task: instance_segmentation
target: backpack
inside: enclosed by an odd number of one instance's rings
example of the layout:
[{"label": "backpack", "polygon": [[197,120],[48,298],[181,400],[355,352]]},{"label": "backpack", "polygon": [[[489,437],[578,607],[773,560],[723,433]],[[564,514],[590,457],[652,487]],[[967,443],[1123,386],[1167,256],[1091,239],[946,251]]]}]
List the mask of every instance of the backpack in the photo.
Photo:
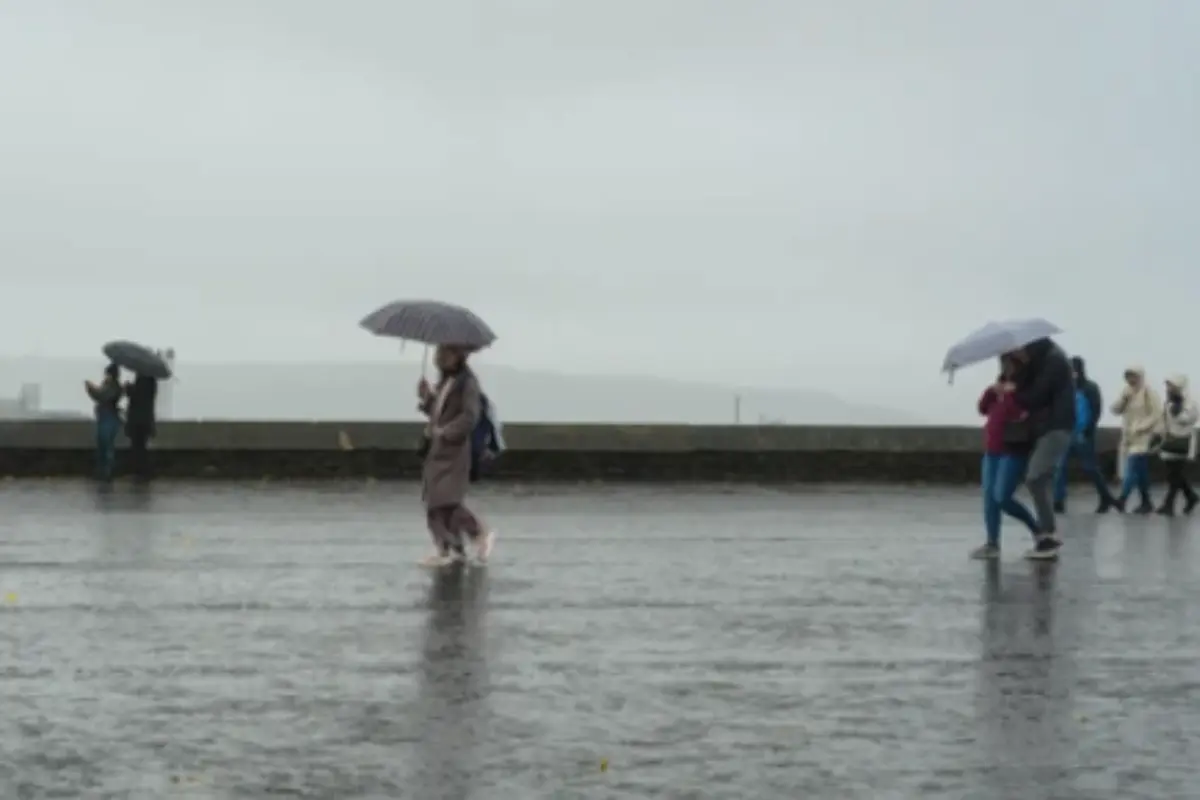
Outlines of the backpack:
[{"label": "backpack", "polygon": [[481,392],[481,414],[471,434],[471,466],[469,479],[473,483],[479,480],[485,467],[489,467],[505,449],[501,424],[489,399]]}]

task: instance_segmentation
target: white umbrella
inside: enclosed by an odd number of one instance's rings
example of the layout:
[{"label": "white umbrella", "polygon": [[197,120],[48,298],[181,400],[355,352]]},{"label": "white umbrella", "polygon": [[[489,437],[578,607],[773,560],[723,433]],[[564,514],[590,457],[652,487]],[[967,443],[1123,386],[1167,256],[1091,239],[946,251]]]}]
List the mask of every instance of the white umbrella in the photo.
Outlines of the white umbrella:
[{"label": "white umbrella", "polygon": [[1061,333],[1061,328],[1040,317],[988,323],[948,349],[944,361],[942,371],[950,374],[952,380],[956,370],[992,359],[1041,339]]}]

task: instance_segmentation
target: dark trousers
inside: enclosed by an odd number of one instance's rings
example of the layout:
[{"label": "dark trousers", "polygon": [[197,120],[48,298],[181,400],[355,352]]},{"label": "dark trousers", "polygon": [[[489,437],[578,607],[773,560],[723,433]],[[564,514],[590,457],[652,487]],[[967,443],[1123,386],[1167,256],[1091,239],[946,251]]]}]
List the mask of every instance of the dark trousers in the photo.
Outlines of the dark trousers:
[{"label": "dark trousers", "polygon": [[129,458],[129,467],[132,474],[141,479],[148,479],[152,476],[148,446],[150,437],[147,432],[136,429],[129,429],[126,433],[130,441]]},{"label": "dark trousers", "polygon": [[1188,463],[1185,459],[1175,459],[1173,460],[1164,460],[1164,464],[1167,475],[1168,490],[1163,504],[1165,508],[1173,510],[1177,494],[1182,493],[1190,506],[1196,503],[1197,495],[1187,478],[1186,470]]},{"label": "dark trousers", "polygon": [[473,541],[478,538],[481,531],[480,523],[473,513],[462,504],[427,509],[427,526],[435,546],[442,553],[447,555],[452,551],[461,553],[464,549],[464,537]]}]

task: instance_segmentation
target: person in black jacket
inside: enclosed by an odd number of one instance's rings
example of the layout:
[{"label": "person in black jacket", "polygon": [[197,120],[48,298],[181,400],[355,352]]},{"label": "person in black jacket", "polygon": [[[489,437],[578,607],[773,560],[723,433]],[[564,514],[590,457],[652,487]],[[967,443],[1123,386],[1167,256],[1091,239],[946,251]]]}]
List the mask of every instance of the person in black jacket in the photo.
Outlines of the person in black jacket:
[{"label": "person in black jacket", "polygon": [[148,480],[151,475],[149,460],[148,443],[156,434],[156,412],[157,380],[153,377],[138,374],[134,382],[125,384],[124,388],[127,399],[125,431],[130,443],[130,468],[135,477],[142,480]]},{"label": "person in black jacket", "polygon": [[1072,456],[1078,458],[1083,470],[1097,491],[1099,499],[1097,513],[1104,513],[1116,506],[1116,501],[1099,468],[1095,450],[1095,437],[1100,417],[1104,410],[1101,391],[1096,383],[1087,378],[1085,360],[1077,355],[1070,360],[1075,382],[1076,393],[1085,399],[1088,411],[1086,428],[1075,433],[1070,448],[1060,463],[1056,473],[1054,512],[1065,513],[1067,490],[1067,473]]},{"label": "person in black jacket", "polygon": [[1070,446],[1075,422],[1075,390],[1072,370],[1064,352],[1050,339],[1044,337],[1012,353],[1022,366],[1017,383],[1012,387],[1016,403],[1027,412],[1029,432],[1034,442],[1026,473],[1026,483],[1033,500],[1040,530],[1033,549],[1026,554],[1031,559],[1055,559],[1062,544],[1057,537],[1052,494],[1056,469]]}]

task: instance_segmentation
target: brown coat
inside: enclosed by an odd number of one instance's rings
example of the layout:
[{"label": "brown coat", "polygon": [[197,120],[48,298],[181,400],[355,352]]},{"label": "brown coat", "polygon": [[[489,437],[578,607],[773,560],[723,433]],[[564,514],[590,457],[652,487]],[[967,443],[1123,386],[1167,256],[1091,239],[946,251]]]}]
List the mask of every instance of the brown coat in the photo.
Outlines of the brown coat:
[{"label": "brown coat", "polygon": [[[469,369],[450,379],[454,382],[439,409],[437,397],[444,384],[434,388],[434,395],[425,406],[426,413],[430,415],[431,442],[423,466],[423,500],[427,509],[451,507],[463,503],[468,488],[471,466],[471,435],[481,415],[481,399],[479,381]],[[441,435],[434,433],[440,429]]]}]

